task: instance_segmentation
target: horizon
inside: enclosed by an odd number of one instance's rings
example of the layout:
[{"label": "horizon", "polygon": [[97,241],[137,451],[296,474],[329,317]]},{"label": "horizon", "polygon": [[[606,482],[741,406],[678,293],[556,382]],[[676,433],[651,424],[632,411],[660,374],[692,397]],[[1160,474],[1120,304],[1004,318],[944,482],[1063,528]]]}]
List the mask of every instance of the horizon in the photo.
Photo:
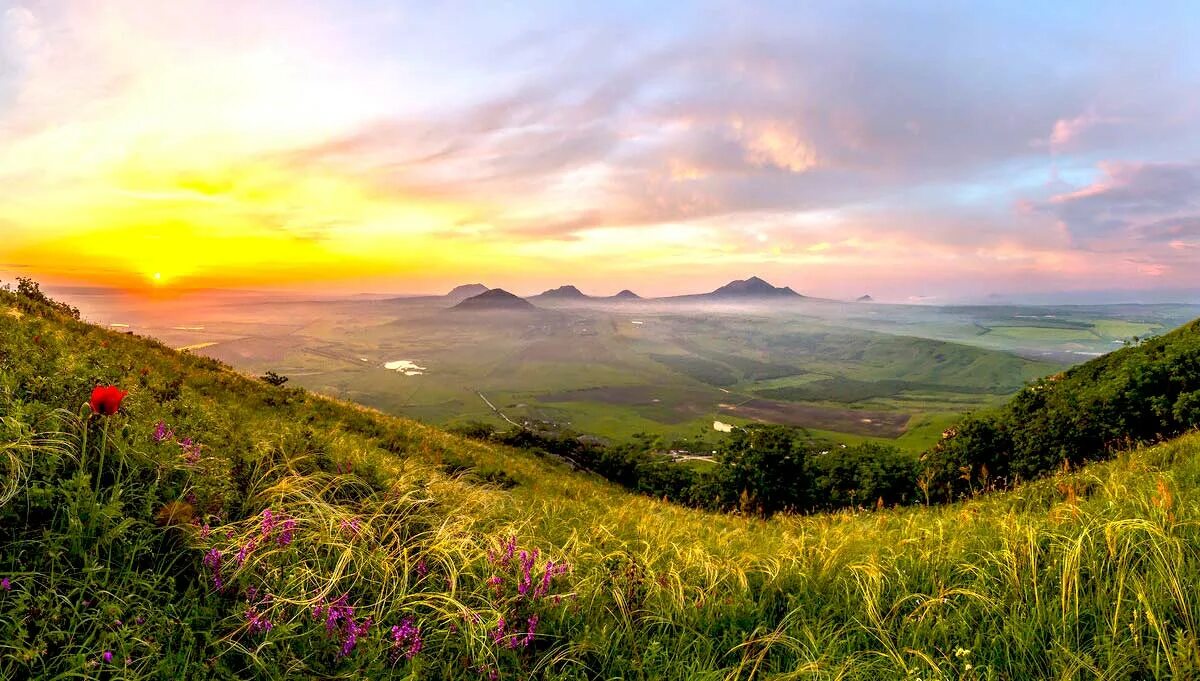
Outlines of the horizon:
[{"label": "horizon", "polygon": [[[286,301],[319,300],[342,301],[358,299],[374,300],[448,297],[455,288],[480,285],[489,290],[500,289],[524,299],[534,298],[562,287],[575,287],[587,298],[601,299],[614,297],[623,291],[630,290],[645,302],[667,302],[671,299],[704,296],[722,286],[740,281],[736,279],[722,282],[706,289],[674,292],[661,295],[644,295],[635,287],[628,286],[603,290],[583,289],[567,282],[540,289],[520,289],[503,285],[490,286],[482,282],[454,284],[441,291],[396,290],[392,291],[322,291],[306,289],[254,288],[156,288],[145,291],[131,291],[123,288],[94,285],[43,285],[42,289],[68,303],[81,304],[81,298],[98,297],[109,299],[126,299],[148,303],[175,304],[183,300],[217,303],[222,297],[243,296]],[[1086,307],[1132,305],[1200,305],[1200,289],[1154,289],[1150,290],[1093,290],[1042,292],[1009,295],[997,293],[980,296],[940,297],[932,296],[910,296],[901,298],[868,292],[855,296],[840,298],[817,296],[804,291],[795,291],[805,300],[820,303],[859,303],[859,297],[869,297],[872,304],[901,306],[948,307],[959,306]],[[0,276],[0,286],[14,286],[17,280]],[[767,281],[778,288],[788,287],[787,283]],[[758,275],[747,275],[744,280]]]},{"label": "horizon", "polygon": [[861,2],[797,8],[784,3],[577,7],[530,2],[502,9],[479,3],[440,8],[404,3],[263,2],[93,3],[0,0],[0,281],[28,275],[50,288],[90,287],[150,299],[172,299],[204,291],[312,295],[441,295],[460,283],[483,282],[526,297],[567,283],[600,297],[628,288],[647,298],[702,293],[753,275],[810,297],[920,304],[984,301],[1197,302],[1200,294],[1200,48],[1192,39],[1200,11],[1187,5],[987,4],[958,7]]}]

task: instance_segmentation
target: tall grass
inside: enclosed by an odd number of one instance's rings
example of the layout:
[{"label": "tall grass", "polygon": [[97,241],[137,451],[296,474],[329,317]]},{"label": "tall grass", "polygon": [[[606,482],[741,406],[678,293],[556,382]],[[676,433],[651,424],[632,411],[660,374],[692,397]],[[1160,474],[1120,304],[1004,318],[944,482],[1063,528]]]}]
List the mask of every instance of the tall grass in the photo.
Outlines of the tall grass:
[{"label": "tall grass", "polygon": [[[5,293],[0,296],[0,578],[0,678],[394,678],[865,679],[1190,678],[1200,674],[1197,585],[1200,581],[1200,434],[1125,453],[1116,460],[960,504],[758,519],[703,513],[642,497],[531,455],[454,438],[444,432],[347,404],[257,383],[200,358],[177,354],[149,341],[101,331]],[[97,382],[116,383],[132,390],[120,413],[106,420],[74,411]],[[505,491],[482,482],[490,471],[504,471],[519,484]],[[538,593],[549,560],[570,566]],[[525,594],[520,552],[537,550]],[[413,653],[409,623],[419,631],[421,648]],[[174,433],[155,438],[159,421]]]}]

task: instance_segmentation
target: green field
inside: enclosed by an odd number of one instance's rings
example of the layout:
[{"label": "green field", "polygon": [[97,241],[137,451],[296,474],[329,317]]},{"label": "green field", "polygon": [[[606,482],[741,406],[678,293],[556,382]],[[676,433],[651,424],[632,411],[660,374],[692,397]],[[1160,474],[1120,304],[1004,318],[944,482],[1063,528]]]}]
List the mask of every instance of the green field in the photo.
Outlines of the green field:
[{"label": "green field", "polygon": [[[740,423],[759,421],[795,424],[843,442],[881,438],[915,451],[935,442],[941,431],[921,424],[945,423],[963,412],[997,404],[1029,381],[1118,346],[1117,339],[1158,331],[1190,308],[1154,306],[1107,308],[942,308],[824,303],[709,308],[651,303],[633,305],[579,305],[524,314],[452,312],[437,298],[412,300],[254,303],[209,308],[160,311],[139,323],[111,310],[102,321],[135,322],[131,328],[179,347],[203,345],[194,350],[250,372],[277,371],[302,386],[436,425],[482,420],[502,428],[507,422],[544,421],[619,441],[641,431],[679,440],[712,429],[713,422]],[[427,369],[420,375],[405,375],[382,366],[393,360],[410,360]]]}]

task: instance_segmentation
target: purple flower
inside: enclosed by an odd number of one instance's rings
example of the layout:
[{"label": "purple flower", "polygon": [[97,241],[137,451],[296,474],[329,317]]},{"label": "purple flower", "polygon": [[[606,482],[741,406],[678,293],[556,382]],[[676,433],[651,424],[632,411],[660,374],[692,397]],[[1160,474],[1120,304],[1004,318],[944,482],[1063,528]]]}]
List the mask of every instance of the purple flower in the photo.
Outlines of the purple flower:
[{"label": "purple flower", "polygon": [[213,579],[215,588],[220,590],[224,584],[221,571],[222,555],[220,550],[213,548],[206,553],[203,559],[203,565],[213,571]]},{"label": "purple flower", "polygon": [[249,632],[253,634],[264,633],[271,630],[272,624],[265,614],[259,613],[255,607],[252,607],[247,610],[246,615],[248,622],[248,626]]},{"label": "purple flower", "polygon": [[253,552],[257,547],[257,539],[252,537],[245,546],[241,548],[235,558],[236,564],[240,567],[243,565],[249,553]]},{"label": "purple flower", "polygon": [[413,659],[423,649],[423,641],[420,630],[415,624],[414,620],[410,617],[403,620],[400,625],[391,627],[392,649],[391,654],[394,660],[403,657],[407,660]]},{"label": "purple flower", "polygon": [[346,622],[342,638],[342,646],[340,652],[340,657],[345,657],[351,654],[356,645],[358,638],[366,634],[371,624],[371,619],[367,618],[361,623],[356,623],[351,619]]},{"label": "purple flower", "polygon": [[168,427],[166,423],[160,420],[156,425],[153,435],[153,438],[156,443],[160,443],[166,440],[174,437],[174,432]]},{"label": "purple flower", "polygon": [[354,539],[358,538],[360,531],[360,522],[358,518],[352,518],[348,520],[342,519],[339,525],[342,532]]},{"label": "purple flower", "polygon": [[428,573],[428,567],[423,559],[419,560],[416,566],[416,571],[419,579],[425,577]]},{"label": "purple flower", "polygon": [[333,601],[319,603],[313,607],[312,612],[313,619],[320,621],[323,617],[327,635],[336,639],[340,642],[339,657],[348,656],[354,649],[359,638],[367,633],[372,621],[369,617],[361,622],[356,622],[354,618],[354,608],[348,604],[348,594],[344,594]]},{"label": "purple flower", "polygon": [[532,641],[534,637],[539,619],[537,614],[533,614],[527,621],[527,629],[525,634],[520,644],[527,647]]},{"label": "purple flower", "polygon": [[270,535],[275,525],[275,521],[271,509],[265,509],[262,513],[262,518],[260,524],[260,531],[264,537]]},{"label": "purple flower", "polygon": [[111,663],[113,658],[113,652],[107,650],[102,653],[102,660],[106,663]]},{"label": "purple flower", "polygon": [[517,541],[515,536],[510,536],[507,540],[503,541],[500,546],[500,554],[498,555],[490,549],[487,553],[488,561],[503,568],[507,568],[510,564],[517,546]]},{"label": "purple flower", "polygon": [[4,591],[11,591],[11,581],[9,577],[5,577],[0,580],[0,588]]},{"label": "purple flower", "polygon": [[503,616],[499,620],[498,625],[492,633],[492,638],[495,643],[499,644],[504,640],[507,635],[507,623]]},{"label": "purple flower", "polygon": [[202,445],[189,437],[176,442],[182,449],[184,459],[186,463],[193,465],[199,463]]},{"label": "purple flower", "polygon": [[295,522],[293,519],[289,518],[280,523],[281,531],[276,539],[278,545],[282,546],[286,546],[291,544],[294,536]]}]

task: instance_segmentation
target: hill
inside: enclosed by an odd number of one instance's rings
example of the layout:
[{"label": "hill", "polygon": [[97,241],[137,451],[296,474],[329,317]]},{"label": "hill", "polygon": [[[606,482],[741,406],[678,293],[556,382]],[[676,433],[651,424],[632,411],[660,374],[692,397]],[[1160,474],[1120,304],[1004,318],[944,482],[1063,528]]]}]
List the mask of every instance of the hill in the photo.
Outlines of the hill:
[{"label": "hill", "polygon": [[565,285],[556,288],[547,290],[533,297],[537,298],[565,300],[582,300],[589,299],[592,297],[583,293],[576,287],[572,285]]},{"label": "hill", "polygon": [[932,480],[952,495],[968,493],[974,486],[1004,485],[1035,477],[1059,467],[1079,465],[1137,443],[1151,442],[1175,436],[1200,425],[1200,320],[1195,320],[1163,335],[1144,340],[1028,385],[1001,408],[972,414],[958,423],[926,457],[934,473]]},{"label": "hill", "polygon": [[472,311],[497,310],[537,310],[536,306],[521,298],[502,289],[491,289],[481,294],[470,297],[454,305],[452,309]]},{"label": "hill", "polygon": [[874,302],[873,297],[868,294],[857,298],[855,302],[865,303]]},{"label": "hill", "polygon": [[624,300],[641,300],[642,297],[636,293],[628,289],[625,289],[612,296],[613,299]]},{"label": "hill", "polygon": [[[169,350],[160,343],[83,324],[36,298],[0,292],[0,642],[0,677],[243,678],[765,678],[800,674],[818,678],[1187,678],[1197,674],[1200,607],[1191,585],[1200,582],[1200,434],[1128,453],[1110,462],[959,504],[758,519],[698,512],[625,492],[548,458],[457,438],[420,424],[240,375],[211,360]],[[130,391],[114,414],[93,416],[85,403],[97,383]]]},{"label": "hill", "polygon": [[444,296],[447,300],[457,302],[485,293],[490,289],[487,286],[477,283],[456,286]]},{"label": "hill", "polygon": [[755,275],[745,280],[735,280],[707,294],[702,294],[706,297],[719,298],[761,298],[765,297],[804,298],[789,287],[776,287]]}]

